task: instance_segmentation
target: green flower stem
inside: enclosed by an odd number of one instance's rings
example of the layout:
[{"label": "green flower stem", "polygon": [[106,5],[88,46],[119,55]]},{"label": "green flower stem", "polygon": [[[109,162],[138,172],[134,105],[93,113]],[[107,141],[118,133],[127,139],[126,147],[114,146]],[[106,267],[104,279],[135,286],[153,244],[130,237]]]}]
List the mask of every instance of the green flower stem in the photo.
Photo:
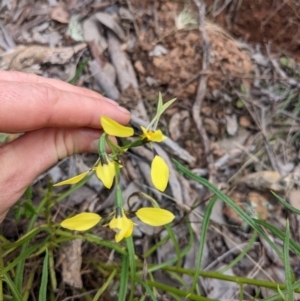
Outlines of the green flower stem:
[{"label": "green flower stem", "polygon": [[131,148],[138,147],[148,143],[149,142],[144,141],[140,139],[138,139],[132,142],[127,145],[120,147],[125,151],[126,151]]},{"label": "green flower stem", "polygon": [[212,299],[204,297],[189,293],[188,291],[184,291],[167,285],[153,281],[146,281],[146,283],[150,286],[163,290],[163,291],[171,293],[177,296],[181,296],[185,297],[189,300],[204,301],[217,301],[216,299]]},{"label": "green flower stem", "polygon": [[53,253],[53,249],[50,247],[48,251],[49,253],[49,272],[50,278],[52,289],[52,291],[56,291],[57,287],[57,282],[55,270],[54,257]]},{"label": "green flower stem", "polygon": [[105,146],[107,134],[105,133],[103,133],[100,138],[98,144],[98,151],[100,158],[104,156],[105,158],[106,152],[106,148]]},{"label": "green flower stem", "polygon": [[[285,289],[286,285],[282,283],[273,282],[262,280],[243,277],[225,275],[218,272],[213,272],[199,271],[199,276],[210,278],[218,279],[226,281],[234,282],[240,284],[245,284],[264,287],[276,290],[278,286],[281,289]],[[186,274],[192,276],[194,276],[195,272],[194,270],[175,267],[168,266],[170,267],[164,267],[164,270],[169,271]],[[300,292],[300,288],[295,290],[295,292]]]},{"label": "green flower stem", "polygon": [[[198,276],[204,277],[226,281],[234,282],[241,285],[245,284],[268,288],[277,291],[278,286],[282,290],[286,289],[286,285],[282,283],[273,282],[262,280],[235,276],[225,275],[218,272],[212,272],[200,271]],[[170,266],[160,268],[165,271],[167,271],[184,274],[191,276],[194,276],[195,272],[194,270]],[[112,270],[116,268],[116,265],[106,264],[101,265],[107,270],[109,269]],[[148,272],[152,270],[157,265],[148,264]],[[143,269],[143,264],[137,262],[137,266],[139,269]],[[293,290],[296,293],[300,293],[300,287]],[[150,285],[152,283],[147,283]],[[203,299],[198,299],[201,300]]]},{"label": "green flower stem", "polygon": [[123,208],[123,200],[122,193],[121,189],[119,185],[120,175],[120,168],[119,164],[116,163],[115,166],[115,176],[116,194],[115,207],[118,208]]}]

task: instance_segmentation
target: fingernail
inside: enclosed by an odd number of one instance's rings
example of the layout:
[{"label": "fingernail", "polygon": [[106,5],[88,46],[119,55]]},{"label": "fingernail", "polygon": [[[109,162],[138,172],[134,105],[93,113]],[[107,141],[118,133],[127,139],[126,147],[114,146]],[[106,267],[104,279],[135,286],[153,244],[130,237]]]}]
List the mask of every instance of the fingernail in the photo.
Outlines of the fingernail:
[{"label": "fingernail", "polygon": [[130,112],[126,109],[123,107],[119,106],[117,107],[120,112],[121,110],[121,112],[126,114],[130,114]]}]

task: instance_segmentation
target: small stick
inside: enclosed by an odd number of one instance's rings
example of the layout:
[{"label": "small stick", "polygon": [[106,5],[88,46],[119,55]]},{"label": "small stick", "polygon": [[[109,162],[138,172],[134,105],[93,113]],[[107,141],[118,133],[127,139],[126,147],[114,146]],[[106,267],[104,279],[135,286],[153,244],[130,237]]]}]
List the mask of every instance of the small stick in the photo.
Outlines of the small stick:
[{"label": "small stick", "polygon": [[204,128],[201,116],[201,108],[206,92],[207,82],[208,76],[206,73],[209,67],[209,54],[210,46],[205,28],[205,5],[204,1],[192,0],[198,9],[199,19],[198,17],[199,22],[198,29],[199,29],[200,39],[202,43],[203,54],[202,61],[202,74],[199,81],[196,98],[192,109],[193,111],[193,118],[200,136],[202,140],[204,147],[204,151],[208,165],[209,179],[212,182],[214,182],[215,172],[215,168],[214,163],[213,156],[210,150],[210,143],[206,132]]}]

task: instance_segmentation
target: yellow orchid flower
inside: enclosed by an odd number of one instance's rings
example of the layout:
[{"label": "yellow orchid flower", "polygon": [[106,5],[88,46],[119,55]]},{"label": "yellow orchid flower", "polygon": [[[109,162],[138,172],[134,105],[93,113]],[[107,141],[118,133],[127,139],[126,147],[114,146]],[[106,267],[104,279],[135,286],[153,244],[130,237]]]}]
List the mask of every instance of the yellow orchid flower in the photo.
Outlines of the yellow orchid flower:
[{"label": "yellow orchid flower", "polygon": [[[162,226],[172,222],[175,217],[174,214],[167,210],[159,208],[146,207],[141,209],[137,210],[136,215],[141,221],[151,226]],[[116,242],[120,242],[123,238],[127,238],[132,235],[133,231],[134,224],[132,220],[127,218],[122,208],[116,208],[114,216],[108,225],[115,233],[116,231],[115,240]],[[61,222],[61,226],[65,228],[70,230],[85,231],[95,226],[101,219],[100,215],[93,213],[88,213],[84,212],[72,217],[65,220]]]},{"label": "yellow orchid flower", "polygon": [[124,126],[113,120],[107,117],[103,116],[100,119],[101,124],[104,131],[106,133],[109,135],[115,136],[118,137],[129,137],[134,135],[134,131],[133,128]]},{"label": "yellow orchid flower", "polygon": [[96,173],[97,177],[101,180],[106,188],[110,189],[112,186],[113,182],[116,172],[115,168],[115,164],[119,164],[114,161],[111,161],[107,155],[103,161],[96,167]]},{"label": "yellow orchid flower", "polygon": [[133,231],[133,224],[132,220],[128,219],[125,214],[123,209],[119,208],[116,208],[116,211],[114,216],[112,220],[110,221],[109,226],[115,233],[116,231],[115,240],[116,242],[120,242],[124,237],[127,238],[131,236]]},{"label": "yellow orchid flower", "polygon": [[169,177],[169,170],[168,166],[162,157],[155,155],[151,165],[151,176],[152,182],[155,188],[163,192],[166,188],[168,183]]},{"label": "yellow orchid flower", "polygon": [[164,141],[167,137],[162,134],[161,130],[155,130],[155,131],[147,129],[142,126],[141,127],[143,134],[141,135],[141,139],[153,142],[160,142]]},{"label": "yellow orchid flower", "polygon": [[109,189],[112,187],[113,181],[116,173],[115,170],[115,164],[119,164],[117,162],[113,161],[111,161],[107,155],[106,155],[97,166],[90,170],[71,178],[60,182],[53,185],[53,186],[57,186],[70,185],[75,184],[79,182],[91,171],[96,171],[96,173],[97,177],[101,180],[104,186]]}]

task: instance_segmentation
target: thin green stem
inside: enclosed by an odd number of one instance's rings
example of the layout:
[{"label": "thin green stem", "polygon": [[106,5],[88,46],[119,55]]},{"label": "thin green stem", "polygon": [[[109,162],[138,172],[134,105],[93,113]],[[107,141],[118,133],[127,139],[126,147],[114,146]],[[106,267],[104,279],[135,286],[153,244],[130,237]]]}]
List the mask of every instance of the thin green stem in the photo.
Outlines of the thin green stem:
[{"label": "thin green stem", "polygon": [[146,281],[146,283],[150,286],[160,289],[171,294],[173,294],[177,296],[181,296],[185,297],[189,300],[204,301],[217,301],[216,299],[212,299],[196,295],[188,292],[189,291],[184,291],[167,285],[153,281]]}]

